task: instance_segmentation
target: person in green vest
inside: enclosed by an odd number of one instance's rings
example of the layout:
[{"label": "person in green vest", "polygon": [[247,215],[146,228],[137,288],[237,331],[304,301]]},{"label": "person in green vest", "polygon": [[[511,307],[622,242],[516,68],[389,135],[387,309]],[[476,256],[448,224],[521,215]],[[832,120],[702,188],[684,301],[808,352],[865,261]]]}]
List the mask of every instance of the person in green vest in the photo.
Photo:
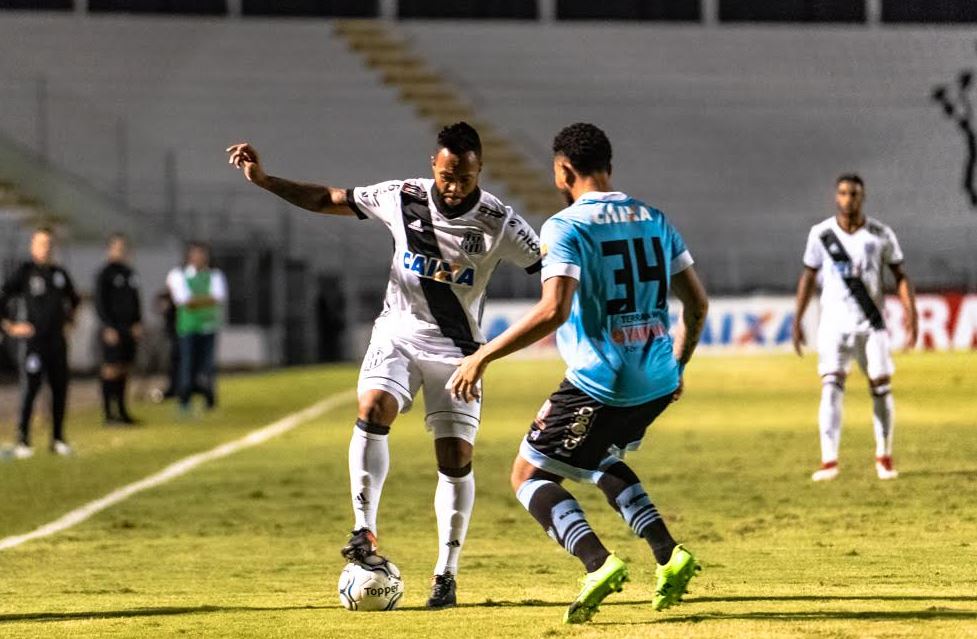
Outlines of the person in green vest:
[{"label": "person in green vest", "polygon": [[185,266],[173,269],[167,276],[167,286],[176,308],[176,330],[180,353],[177,392],[181,409],[189,413],[192,393],[197,392],[203,395],[208,409],[212,409],[216,404],[215,391],[215,365],[216,337],[223,320],[223,308],[227,298],[227,283],[222,271],[210,267],[210,251],[208,245],[201,242],[193,242],[188,245]]}]

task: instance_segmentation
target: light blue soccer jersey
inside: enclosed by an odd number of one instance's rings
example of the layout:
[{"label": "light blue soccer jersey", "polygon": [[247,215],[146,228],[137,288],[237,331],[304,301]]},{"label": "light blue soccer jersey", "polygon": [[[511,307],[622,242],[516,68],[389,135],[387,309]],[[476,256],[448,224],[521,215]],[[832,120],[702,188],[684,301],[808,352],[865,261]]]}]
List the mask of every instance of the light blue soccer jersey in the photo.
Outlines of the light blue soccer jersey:
[{"label": "light blue soccer jersey", "polygon": [[568,321],[557,330],[557,346],[568,367],[566,377],[573,385],[604,404],[616,406],[635,406],[672,393],[678,386],[679,372],[670,335],[667,296],[671,277],[692,265],[693,261],[681,237],[662,212],[619,192],[591,192],[582,196],[574,204],[553,216],[542,226],[543,280],[556,276],[569,276],[579,281]]}]

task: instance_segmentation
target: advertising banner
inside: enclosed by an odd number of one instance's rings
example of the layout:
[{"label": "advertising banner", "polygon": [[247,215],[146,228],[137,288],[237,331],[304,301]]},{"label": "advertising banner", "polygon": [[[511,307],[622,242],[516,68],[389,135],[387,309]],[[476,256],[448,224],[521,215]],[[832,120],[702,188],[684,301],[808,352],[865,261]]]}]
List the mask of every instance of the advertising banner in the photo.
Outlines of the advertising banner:
[{"label": "advertising banner", "polygon": [[[703,352],[764,352],[787,351],[791,349],[791,329],[794,313],[794,299],[790,296],[750,296],[746,297],[718,297],[710,300],[710,308],[700,345]],[[977,294],[945,293],[941,294],[921,294],[916,297],[919,316],[919,348],[926,350],[977,350]],[[501,333],[530,309],[536,301],[503,301],[487,303],[482,324],[484,332],[489,339]],[[905,345],[906,336],[903,325],[903,309],[897,297],[886,297],[885,314],[894,349]],[[804,319],[808,348],[816,348],[818,304],[814,298]],[[556,356],[555,338],[550,336],[527,350],[527,354],[539,356]],[[680,327],[681,305],[673,299],[670,304],[672,334]]]}]

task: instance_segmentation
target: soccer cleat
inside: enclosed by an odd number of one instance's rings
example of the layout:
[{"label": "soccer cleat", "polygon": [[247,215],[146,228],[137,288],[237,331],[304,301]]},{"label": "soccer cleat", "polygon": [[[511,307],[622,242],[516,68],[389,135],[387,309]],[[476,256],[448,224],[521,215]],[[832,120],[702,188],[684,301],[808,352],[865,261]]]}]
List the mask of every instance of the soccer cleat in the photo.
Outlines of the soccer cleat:
[{"label": "soccer cleat", "polygon": [[431,594],[426,604],[427,608],[437,609],[455,606],[457,602],[456,599],[456,581],[454,576],[449,571],[442,574],[433,576]]},{"label": "soccer cleat", "polygon": [[51,449],[54,453],[60,456],[69,456],[73,454],[73,449],[65,442],[61,440],[55,440],[52,444]]},{"label": "soccer cleat", "polygon": [[686,592],[689,582],[701,568],[692,554],[681,545],[677,545],[673,550],[668,563],[664,565],[658,565],[656,569],[656,589],[653,601],[654,610],[660,611],[678,603]]},{"label": "soccer cleat", "polygon": [[811,480],[816,482],[833,480],[837,478],[840,472],[837,460],[830,462],[822,463],[821,467],[811,475]]},{"label": "soccer cleat", "polygon": [[569,624],[583,623],[588,621],[598,612],[601,602],[609,595],[614,592],[622,592],[624,582],[628,581],[628,572],[626,564],[612,553],[599,569],[586,575],[581,581],[582,588],[576,599],[570,605],[564,615],[563,622]]},{"label": "soccer cleat", "polygon": [[362,528],[357,530],[352,531],[351,536],[345,547],[341,551],[342,556],[351,562],[370,563],[369,559],[377,556],[377,540],[375,534],[367,528]]},{"label": "soccer cleat", "polygon": [[875,464],[877,475],[880,480],[890,480],[898,478],[899,472],[894,469],[891,456],[881,456],[876,458],[876,464]]},{"label": "soccer cleat", "polygon": [[29,445],[22,443],[18,443],[11,451],[11,455],[16,459],[26,459],[32,457],[34,454],[34,450]]}]

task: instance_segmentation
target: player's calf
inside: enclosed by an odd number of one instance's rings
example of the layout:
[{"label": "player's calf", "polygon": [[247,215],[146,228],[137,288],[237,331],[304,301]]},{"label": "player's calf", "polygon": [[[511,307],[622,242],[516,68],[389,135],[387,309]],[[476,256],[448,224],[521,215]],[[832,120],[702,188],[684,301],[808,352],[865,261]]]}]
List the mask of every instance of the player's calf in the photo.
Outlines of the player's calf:
[{"label": "player's calf", "polygon": [[843,404],[846,376],[842,370],[822,375],[822,392],[819,410],[819,429],[821,449],[821,465],[812,475],[812,481],[826,481],[835,479],[839,475],[838,459],[839,455]]},{"label": "player's calf", "polygon": [[873,429],[876,441],[876,460],[875,467],[878,478],[882,480],[889,480],[897,478],[900,473],[894,468],[892,459],[894,420],[894,402],[891,390],[891,377],[886,376],[871,380],[870,389],[873,405]]},{"label": "player's calf", "polygon": [[597,485],[601,489],[611,506],[622,518],[635,534],[647,541],[658,564],[664,564],[668,562],[677,544],[668,530],[663,519],[632,469],[622,461],[608,460]]}]

